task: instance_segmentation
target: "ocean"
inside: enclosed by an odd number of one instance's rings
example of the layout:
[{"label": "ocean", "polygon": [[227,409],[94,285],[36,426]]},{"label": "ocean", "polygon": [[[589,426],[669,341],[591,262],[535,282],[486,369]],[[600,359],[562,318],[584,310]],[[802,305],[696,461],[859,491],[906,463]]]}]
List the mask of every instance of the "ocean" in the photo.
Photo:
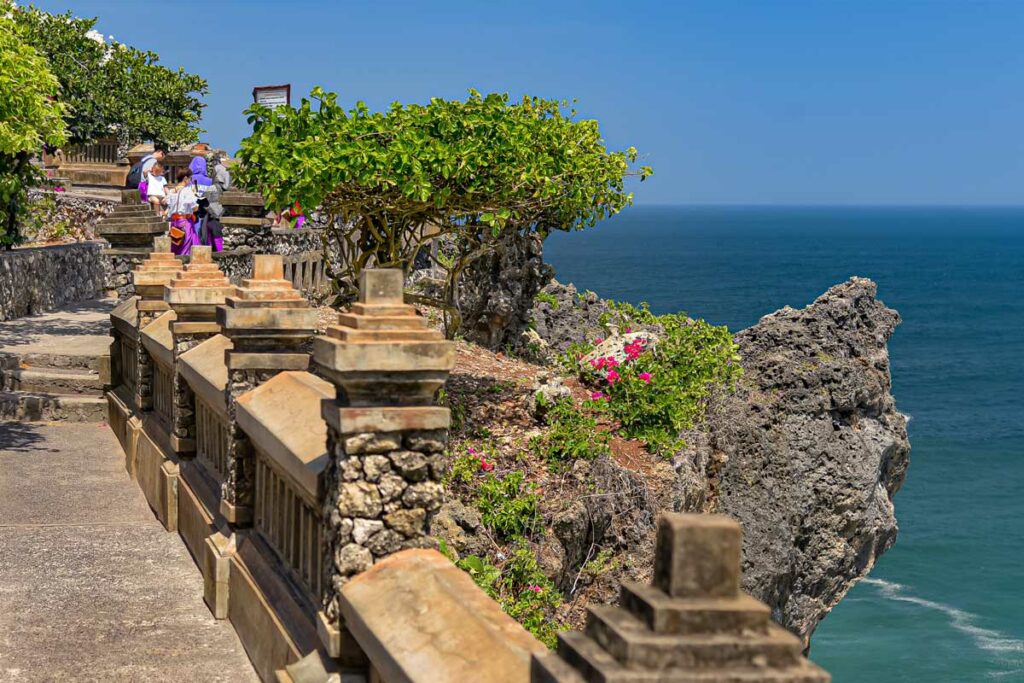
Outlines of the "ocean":
[{"label": "ocean", "polygon": [[557,279],[617,300],[648,302],[656,313],[682,311],[737,331],[784,305],[804,307],[831,286],[856,275],[874,279],[880,299],[903,316],[889,346],[896,406],[910,417],[911,463],[906,482],[894,499],[900,531],[897,543],[821,624],[812,639],[811,657],[831,672],[835,682],[958,683],[980,681],[1024,681],[1024,208],[854,207],[637,207],[584,232],[551,235],[546,244],[545,259],[556,267]]}]

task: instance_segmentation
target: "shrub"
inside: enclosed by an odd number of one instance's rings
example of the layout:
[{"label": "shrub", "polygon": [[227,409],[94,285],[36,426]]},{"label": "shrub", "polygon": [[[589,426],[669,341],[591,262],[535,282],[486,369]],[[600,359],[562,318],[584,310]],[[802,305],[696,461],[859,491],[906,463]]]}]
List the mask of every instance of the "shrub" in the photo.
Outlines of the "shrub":
[{"label": "shrub", "polygon": [[501,478],[489,473],[480,485],[476,506],[481,513],[483,523],[505,539],[533,533],[539,524],[538,497],[533,491],[534,484],[524,484],[525,475],[519,470],[509,473]]},{"label": "shrub", "polygon": [[659,341],[655,346],[636,341],[626,345],[627,360],[620,364],[608,359],[600,359],[584,371],[593,381],[604,385],[609,413],[619,421],[623,435],[643,440],[651,451],[670,458],[682,445],[680,432],[692,427],[703,413],[707,397],[715,386],[732,388],[742,373],[738,349],[726,327],[709,325],[706,321],[689,319],[685,314],[652,315],[645,303],[639,308],[615,303],[606,323],[615,322],[621,326],[642,325],[659,328]]},{"label": "shrub", "polygon": [[[579,459],[591,460],[608,453],[608,434],[598,429],[596,419],[591,415],[577,408],[571,399],[563,398],[548,406],[544,406],[545,420],[550,428],[546,432],[531,439],[530,446],[538,456],[543,457],[551,464]],[[537,396],[538,403],[544,400],[542,396]]]}]

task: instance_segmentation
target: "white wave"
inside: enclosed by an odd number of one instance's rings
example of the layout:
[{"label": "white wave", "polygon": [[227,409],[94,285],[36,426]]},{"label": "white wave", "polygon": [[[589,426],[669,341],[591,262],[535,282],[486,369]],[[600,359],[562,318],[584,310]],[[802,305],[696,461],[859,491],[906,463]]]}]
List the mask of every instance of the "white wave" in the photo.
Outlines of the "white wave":
[{"label": "white wave", "polygon": [[[954,607],[908,594],[904,585],[875,578],[864,578],[862,582],[876,587],[883,597],[891,600],[903,602],[938,611],[948,616],[950,625],[955,629],[969,636],[979,649],[1001,655],[999,664],[1020,667],[1024,662],[1015,656],[1005,659],[1006,653],[1024,653],[1024,640],[1014,638],[1002,632],[977,626],[975,622],[979,616]],[[991,672],[988,677],[1000,677],[1019,673],[1024,669],[1016,668],[1012,671]]]}]

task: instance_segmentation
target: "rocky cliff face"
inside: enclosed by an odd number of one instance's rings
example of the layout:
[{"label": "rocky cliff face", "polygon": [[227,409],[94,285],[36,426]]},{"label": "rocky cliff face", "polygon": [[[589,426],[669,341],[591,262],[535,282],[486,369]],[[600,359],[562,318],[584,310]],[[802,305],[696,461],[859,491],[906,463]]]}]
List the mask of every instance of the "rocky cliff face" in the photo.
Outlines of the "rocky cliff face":
[{"label": "rocky cliff face", "polygon": [[868,573],[878,557],[895,543],[897,527],[892,498],[905,479],[909,449],[905,417],[895,409],[891,388],[887,342],[901,318],[876,298],[876,285],[870,280],[854,278],[831,289],[803,310],[784,308],[737,335],[745,372],[738,391],[713,398],[704,428],[689,435],[689,448],[677,457],[680,508],[724,512],[741,521],[744,527],[744,588],[773,607],[775,619],[808,641],[813,630],[856,580]]}]

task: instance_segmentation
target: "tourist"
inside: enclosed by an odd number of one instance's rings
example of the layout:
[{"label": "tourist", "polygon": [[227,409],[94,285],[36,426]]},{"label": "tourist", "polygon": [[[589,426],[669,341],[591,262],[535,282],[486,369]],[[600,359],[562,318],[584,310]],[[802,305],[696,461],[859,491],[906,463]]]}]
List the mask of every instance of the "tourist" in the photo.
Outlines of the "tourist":
[{"label": "tourist", "polygon": [[207,163],[205,158],[198,156],[190,162],[189,169],[191,173],[191,181],[196,191],[198,197],[204,196],[208,189],[213,185],[213,180],[207,175]]},{"label": "tourist", "polygon": [[175,191],[167,197],[167,212],[170,223],[169,234],[171,241],[172,252],[178,255],[185,255],[190,253],[192,247],[199,242],[194,227],[196,209],[198,208],[198,199],[191,170],[183,169],[178,172]]},{"label": "tourist", "polygon": [[162,163],[156,162],[151,168],[146,177],[146,190],[148,202],[157,216],[163,214],[163,207],[166,203],[166,192],[165,187],[167,182],[164,176],[165,171]]},{"label": "tourist", "polygon": [[213,170],[213,180],[215,185],[220,189],[221,193],[228,191],[231,187],[231,179],[230,174],[226,167],[223,153],[217,152],[210,156]]},{"label": "tourist", "polygon": [[153,166],[157,163],[162,163],[165,157],[165,152],[162,148],[157,147],[154,152],[145,156],[129,170],[126,179],[126,188],[131,189],[140,189],[140,195],[146,191],[143,185],[146,179],[147,174],[151,172]]}]

